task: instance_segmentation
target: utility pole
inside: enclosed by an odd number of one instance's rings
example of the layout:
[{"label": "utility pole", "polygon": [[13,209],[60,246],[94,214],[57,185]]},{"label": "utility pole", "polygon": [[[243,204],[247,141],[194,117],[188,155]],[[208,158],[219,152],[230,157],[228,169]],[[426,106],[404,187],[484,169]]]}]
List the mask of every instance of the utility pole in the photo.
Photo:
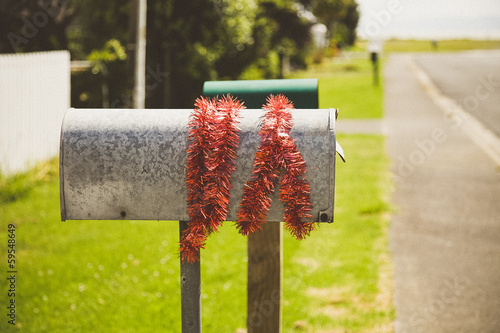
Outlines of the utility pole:
[{"label": "utility pole", "polygon": [[139,109],[145,109],[145,88],[146,66],[146,22],[147,4],[147,0],[137,0],[137,17],[136,40],[135,58],[134,81],[134,108]]}]

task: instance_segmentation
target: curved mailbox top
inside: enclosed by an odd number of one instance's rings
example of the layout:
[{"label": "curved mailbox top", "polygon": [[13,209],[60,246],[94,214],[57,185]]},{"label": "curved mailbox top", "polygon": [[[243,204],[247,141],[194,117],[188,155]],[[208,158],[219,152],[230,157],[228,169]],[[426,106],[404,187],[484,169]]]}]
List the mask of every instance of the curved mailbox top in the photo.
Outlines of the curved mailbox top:
[{"label": "curved mailbox top", "polygon": [[[125,219],[130,220],[189,220],[187,212],[187,189],[185,180],[188,140],[188,122],[192,109],[68,109],[62,124],[60,154],[61,220],[80,220],[84,219],[101,220]],[[333,222],[335,169],[335,109],[330,109],[292,110],[294,124],[291,134],[307,165],[307,178],[310,183],[313,221],[322,222]],[[239,126],[241,130],[239,147],[237,151],[236,170],[232,176],[231,202],[227,220],[234,221],[242,195],[244,185],[252,175],[254,155],[260,143],[258,132],[263,110],[242,110]],[[278,198],[279,189],[276,189],[267,221],[283,221],[283,207]]]}]

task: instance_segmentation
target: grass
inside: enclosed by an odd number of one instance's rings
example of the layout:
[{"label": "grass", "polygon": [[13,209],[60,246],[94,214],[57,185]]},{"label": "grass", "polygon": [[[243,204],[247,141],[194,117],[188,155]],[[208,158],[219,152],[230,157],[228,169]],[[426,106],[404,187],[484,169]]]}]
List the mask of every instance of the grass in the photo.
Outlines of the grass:
[{"label": "grass", "polygon": [[300,71],[292,74],[290,78],[318,78],[319,82],[319,108],[339,108],[339,119],[352,119],[383,118],[383,112],[382,98],[383,92],[383,82],[381,79],[379,85],[374,85],[373,71],[371,63],[368,57],[364,58],[325,58],[323,64],[313,66],[307,71]]},{"label": "grass", "polygon": [[431,41],[421,40],[404,40],[392,39],[384,42],[384,51],[389,53],[394,52],[451,52],[484,49],[484,50],[491,49],[500,49],[500,40],[471,40],[467,39],[455,40],[446,40],[438,41],[438,45],[435,50],[432,46]]},{"label": "grass", "polygon": [[0,203],[5,203],[17,200],[17,199],[21,198],[30,192],[30,190],[39,185],[47,182],[47,180],[53,178],[57,173],[57,162],[55,159],[51,161],[44,161],[40,163],[35,167],[32,168],[25,172],[17,173],[8,177],[0,173]]},{"label": "grass", "polygon": [[[7,224],[12,223],[16,226],[16,255],[18,274],[16,289],[17,324],[24,332],[84,332],[91,331],[148,332],[162,329],[168,332],[180,332],[180,306],[179,263],[177,251],[178,227],[176,222],[160,221],[59,221],[59,188],[57,176],[49,174],[20,199],[0,204],[1,238],[6,240]],[[284,296],[283,323],[284,331],[319,331],[337,327],[350,331],[370,331],[379,326],[390,328],[393,317],[390,281],[390,262],[387,255],[388,194],[387,159],[384,154],[384,138],[379,136],[360,136],[339,136],[350,157],[348,164],[339,164],[337,171],[335,224],[321,226],[309,239],[299,242],[286,233],[284,237]],[[232,332],[245,326],[246,296],[246,243],[230,223],[226,223],[219,234],[212,235],[202,256],[202,278],[203,323],[205,332]],[[2,261],[6,262],[6,242],[1,242]],[[0,331],[5,332],[9,326],[4,319],[0,323]],[[1,279],[0,290],[7,290],[6,279]],[[44,173],[35,169],[32,174]],[[50,169],[57,167],[54,161]]]},{"label": "grass", "polygon": [[[473,50],[481,50],[500,49],[500,40],[482,40],[460,39],[437,40],[437,49],[432,46],[431,40],[391,39],[384,41],[383,48],[384,53],[403,52],[451,52]],[[351,48],[351,51],[362,52],[366,52],[368,41],[364,40],[361,40],[356,42],[355,46]]]},{"label": "grass", "polygon": [[293,330],[309,332],[371,332],[382,331],[387,332],[391,331],[394,312],[392,306],[392,270],[387,251],[387,230],[389,221],[388,186],[389,182],[387,167],[388,161],[384,153],[384,140],[383,136],[351,135],[347,136],[341,135],[337,138],[349,154],[348,164],[337,164],[335,222],[331,225],[324,225],[308,239],[300,242],[294,241],[287,235],[284,241],[285,264],[284,273],[284,331],[289,332]]},{"label": "grass", "polygon": [[[57,160],[40,165],[26,174],[0,179],[0,215],[0,239],[7,240],[7,223],[16,225],[16,260],[17,268],[16,293],[17,329],[22,332],[150,332],[154,331],[181,332],[178,243],[178,223],[170,221],[60,221]],[[338,139],[349,156],[348,163],[337,163],[336,187],[335,224],[323,224],[307,240],[297,241],[284,232],[283,311],[283,332],[391,332],[395,312],[392,303],[392,272],[387,243],[387,232],[389,220],[389,188],[388,161],[384,149],[384,137],[373,135],[339,135]],[[220,232],[211,236],[202,255],[202,311],[204,332],[234,332],[246,326],[246,240],[237,233],[232,223],[225,223]],[[321,107],[341,107],[341,117],[380,117],[382,113],[382,88],[371,87],[370,65],[358,60],[330,61],[310,74],[320,76]],[[10,332],[12,328],[4,317],[0,322],[0,332]],[[0,242],[1,259],[6,263],[7,241]],[[7,279],[0,279],[0,290],[7,290]],[[0,302],[5,305],[8,300],[4,291]],[[360,110],[367,103],[373,107]]]}]

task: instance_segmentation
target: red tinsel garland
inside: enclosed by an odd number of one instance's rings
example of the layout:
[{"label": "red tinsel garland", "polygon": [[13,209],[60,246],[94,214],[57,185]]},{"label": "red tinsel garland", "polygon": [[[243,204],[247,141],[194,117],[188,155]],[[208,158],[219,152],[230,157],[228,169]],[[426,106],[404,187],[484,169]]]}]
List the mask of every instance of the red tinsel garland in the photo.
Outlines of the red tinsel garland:
[{"label": "red tinsel garland", "polygon": [[289,110],[293,108],[293,104],[284,95],[271,95],[264,106],[266,112],[259,134],[263,140],[255,155],[253,176],[245,185],[242,199],[238,213],[238,220],[236,224],[241,234],[246,235],[261,229],[260,224],[265,222],[271,203],[270,195],[274,192],[275,185],[280,175],[285,173],[280,183],[280,199],[285,205],[284,219],[286,228],[298,239],[304,239],[314,228],[314,222],[302,222],[301,219],[311,217],[310,212],[312,205],[310,199],[310,187],[305,178],[306,166],[304,161],[293,140],[289,135],[293,125],[292,117]]},{"label": "red tinsel garland", "polygon": [[194,262],[199,260],[198,253],[204,247],[207,236],[213,231],[217,231],[221,223],[226,217],[230,198],[229,193],[231,186],[231,174],[235,169],[236,150],[238,146],[239,138],[238,118],[240,110],[244,108],[241,102],[228,95],[219,99],[207,99],[202,97],[196,100],[195,107],[189,123],[189,141],[187,167],[188,205],[188,213],[191,218],[187,228],[183,234],[180,244],[181,257],[184,262]]},{"label": "red tinsel garland", "polygon": [[[220,99],[208,99],[202,97],[196,100],[195,107],[189,122],[189,140],[186,181],[188,189],[188,211],[190,221],[181,238],[180,249],[183,262],[194,262],[199,260],[199,252],[204,246],[209,234],[218,230],[221,223],[226,217],[230,200],[231,174],[235,169],[236,150],[239,142],[238,118],[240,110],[244,108],[241,102],[228,95]],[[302,218],[311,217],[310,185],[306,180],[306,165],[290,134],[293,124],[290,111],[294,105],[283,95],[275,96],[271,95],[264,106],[265,114],[259,134],[262,140],[254,159],[254,168],[252,178],[245,185],[236,224],[241,234],[246,235],[261,229],[260,224],[265,222],[271,203],[270,196],[273,192],[278,180],[282,175],[279,198],[285,205],[284,219],[286,228],[298,239],[304,239],[314,228],[314,222],[302,222]]]}]

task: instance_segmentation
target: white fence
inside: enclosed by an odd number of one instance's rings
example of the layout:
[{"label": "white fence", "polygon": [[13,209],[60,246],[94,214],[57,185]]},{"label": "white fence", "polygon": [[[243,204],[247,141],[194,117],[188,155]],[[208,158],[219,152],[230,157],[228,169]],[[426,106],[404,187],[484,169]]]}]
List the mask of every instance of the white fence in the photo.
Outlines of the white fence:
[{"label": "white fence", "polygon": [[0,55],[0,173],[7,174],[24,171],[35,162],[57,156],[59,149],[60,128],[65,111],[70,107],[70,55],[68,51],[54,51],[8,55]]}]

